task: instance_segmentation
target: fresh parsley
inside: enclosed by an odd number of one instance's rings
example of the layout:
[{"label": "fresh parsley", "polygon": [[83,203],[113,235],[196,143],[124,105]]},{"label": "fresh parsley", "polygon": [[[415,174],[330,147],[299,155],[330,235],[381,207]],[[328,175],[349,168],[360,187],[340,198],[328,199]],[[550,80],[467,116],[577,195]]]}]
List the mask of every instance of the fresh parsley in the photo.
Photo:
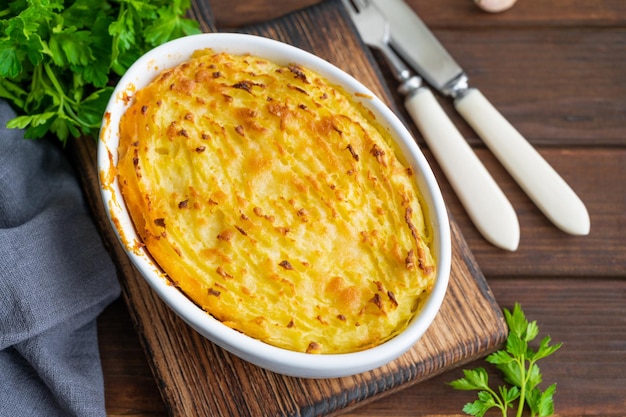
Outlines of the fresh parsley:
[{"label": "fresh parsley", "polygon": [[41,138],[51,131],[64,145],[69,137],[91,136],[96,137],[106,105],[111,95],[116,78],[122,75],[133,62],[148,50],[171,39],[200,32],[198,22],[184,17],[190,6],[190,0],[16,0],[0,5],[0,97],[9,100],[19,115],[7,123],[8,128],[26,128],[25,136],[32,139]]},{"label": "fresh parsley", "polygon": [[511,386],[501,386],[494,390],[489,386],[488,375],[485,369],[480,367],[472,370],[464,370],[464,377],[449,383],[454,388],[460,390],[479,390],[477,400],[464,406],[463,411],[470,415],[481,417],[490,409],[496,407],[501,411],[503,417],[508,417],[508,411],[514,409],[517,401],[516,417],[521,417],[526,405],[530,411],[531,417],[546,417],[554,414],[553,396],[556,390],[556,384],[552,384],[543,391],[539,387],[543,377],[536,362],[550,355],[562,347],[561,343],[550,345],[552,339],[548,336],[543,338],[536,349],[531,348],[529,343],[538,336],[539,330],[535,321],[529,323],[519,304],[516,303],[512,312],[504,308],[505,318],[509,328],[509,333],[505,348],[495,352],[486,357],[486,361],[496,366],[502,373],[505,382]]}]

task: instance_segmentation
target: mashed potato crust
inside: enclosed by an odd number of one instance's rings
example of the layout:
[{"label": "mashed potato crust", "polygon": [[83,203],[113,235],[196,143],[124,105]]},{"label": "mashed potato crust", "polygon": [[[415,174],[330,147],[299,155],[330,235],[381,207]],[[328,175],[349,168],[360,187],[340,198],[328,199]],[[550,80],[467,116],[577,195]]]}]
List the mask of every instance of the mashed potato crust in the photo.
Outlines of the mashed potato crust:
[{"label": "mashed potato crust", "polygon": [[348,353],[376,346],[405,329],[432,288],[436,266],[430,248],[431,238],[411,169],[402,163],[390,137],[371,114],[344,91],[313,72],[296,64],[284,66],[250,55],[239,56],[202,49],[188,61],[159,75],[149,86],[137,92],[120,125],[118,176],[126,205],[145,247],[175,285],[200,307],[230,327],[272,345],[296,351],[315,353]]}]

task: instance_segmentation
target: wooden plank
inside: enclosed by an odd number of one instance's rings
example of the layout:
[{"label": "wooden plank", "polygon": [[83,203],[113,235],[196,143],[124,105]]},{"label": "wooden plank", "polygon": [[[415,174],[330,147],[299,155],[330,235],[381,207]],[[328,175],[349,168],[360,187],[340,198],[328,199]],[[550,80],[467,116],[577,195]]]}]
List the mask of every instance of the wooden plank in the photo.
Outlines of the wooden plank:
[{"label": "wooden plank", "polygon": [[[609,28],[599,31],[592,28],[537,28],[530,31],[507,28],[473,29],[468,36],[467,29],[447,28],[432,31],[467,73],[471,86],[479,88],[501,113],[535,146],[626,146],[626,138],[623,134],[623,116],[626,112],[626,43],[626,28]],[[484,147],[477,135],[454,109],[450,99],[439,96],[439,100],[463,135],[474,146]],[[405,119],[410,120],[402,107],[403,97],[392,90],[393,101]],[[381,65],[387,83],[394,83],[392,75]],[[413,132],[423,144],[419,131],[414,128]]]},{"label": "wooden plank", "polygon": [[[565,234],[548,221],[488,150],[483,147],[474,133],[455,112],[450,103],[439,99],[474,146],[480,158],[511,200],[519,216],[522,233],[519,249],[514,253],[504,252],[487,243],[477,231],[464,211],[417,130],[403,110],[402,98],[388,87],[394,84],[383,63],[379,59],[381,75],[389,82],[382,86],[377,75],[374,79],[363,77],[361,68],[368,64],[355,55],[345,56],[345,51],[360,47],[360,43],[342,35],[349,28],[344,28],[338,37],[325,41],[314,38],[296,38],[304,49],[320,51],[321,56],[338,65],[383,96],[390,94],[393,99],[391,105],[402,115],[425,151],[443,188],[445,199],[479,263],[488,276],[524,276],[536,271],[542,275],[584,275],[617,276],[626,274],[626,252],[623,245],[602,246],[601,242],[609,235],[615,243],[626,233],[623,214],[626,210],[626,154],[623,150],[595,148],[603,144],[624,141],[622,114],[626,114],[626,83],[622,82],[622,68],[613,62],[617,56],[626,56],[626,49],[619,55],[608,53],[606,62],[595,62],[603,71],[595,71],[594,79],[602,80],[594,84],[594,90],[602,89],[604,95],[616,95],[610,105],[614,111],[601,111],[593,93],[574,101],[579,109],[569,111],[580,116],[551,116],[551,109],[562,110],[550,99],[535,102],[523,93],[527,86],[516,88],[508,83],[510,78],[505,70],[496,77],[488,77],[494,84],[482,90],[487,94],[505,90],[509,94],[493,94],[492,101],[531,142],[555,144],[579,142],[594,146],[593,149],[571,147],[555,149],[539,145],[538,150],[558,171],[586,203],[592,219],[592,230],[589,236],[576,237]],[[293,31],[299,26],[319,22],[322,17],[311,13],[294,15]],[[272,37],[284,36],[286,32],[275,30],[271,24],[253,27],[246,31]],[[568,83],[559,83],[572,90],[556,100],[571,102],[571,96],[579,86]],[[530,45],[542,44],[540,33],[537,38],[520,37],[519,44]],[[515,104],[505,105],[511,101],[523,103],[518,106],[533,113],[515,117]],[[612,35],[613,42],[602,46],[606,48],[624,48],[625,44]],[[583,71],[584,62],[595,61],[591,56],[599,51],[586,51],[588,55],[574,71]],[[536,82],[533,89],[537,96],[544,96],[546,89]],[[575,48],[568,47],[558,59],[561,63],[564,56],[576,55]],[[555,53],[553,45],[539,54],[546,59]],[[569,45],[566,40],[570,32],[558,35],[558,44]],[[478,70],[486,75],[475,78],[487,84],[488,71]],[[563,121],[561,125],[551,124],[550,117]],[[490,56],[494,66],[498,66],[499,59]],[[489,42],[489,38],[482,40],[486,52]],[[507,40],[501,48],[508,51],[510,46]],[[545,259],[559,259],[563,262],[545,262]],[[553,65],[557,69],[565,69],[565,64]],[[537,48],[528,46],[524,48],[529,53]],[[520,67],[510,63],[511,72]],[[335,48],[342,42],[347,48]],[[342,16],[338,15],[329,20],[336,21]],[[474,43],[466,49],[476,49]],[[567,77],[576,77],[569,71]],[[523,123],[519,120],[529,120],[533,122]],[[518,62],[511,56],[511,63]],[[489,64],[480,64],[482,69]]]},{"label": "wooden plank", "polygon": [[[520,300],[530,318],[538,318],[541,329],[566,345],[542,367],[547,381],[558,380],[557,413],[561,415],[588,415],[621,416],[625,407],[624,372],[626,346],[623,278],[626,274],[624,215],[626,204],[624,189],[626,159],[619,132],[624,128],[614,125],[608,130],[603,128],[603,122],[614,120],[612,103],[619,109],[623,108],[623,78],[614,78],[624,70],[624,63],[615,52],[623,50],[624,0],[562,0],[538,4],[538,0],[521,0],[511,11],[501,15],[474,14],[472,2],[407,0],[417,6],[425,21],[446,38],[467,37],[458,60],[487,56],[491,63],[472,72],[472,79],[484,90],[483,82],[494,80],[493,89],[484,91],[490,97],[496,93],[499,107],[509,100],[520,115],[528,114],[524,129],[530,129],[541,153],[562,173],[588,205],[592,218],[592,234],[584,238],[570,237],[555,229],[534,207],[486,150],[478,149],[479,155],[513,201],[522,223],[522,243],[517,253],[509,254],[491,247],[477,234],[444,180],[442,184],[451,212],[502,306],[509,306]],[[103,314],[100,337],[109,415],[167,415],[163,403],[159,398],[137,336],[127,328],[131,322],[124,307],[116,304]],[[378,401],[350,411],[348,416],[460,416],[463,404],[474,399],[474,394],[454,391],[444,384],[460,375],[460,370],[453,370],[383,398],[391,390],[374,397]],[[528,59],[534,47],[546,61],[536,61],[538,78],[553,79],[545,71],[555,68],[568,70],[558,87],[569,93],[567,97],[556,100],[553,91],[541,92],[540,83],[532,87],[533,93],[520,90],[519,83],[528,75],[516,69],[518,61],[508,48],[529,41],[522,49]],[[557,123],[558,129],[543,121],[543,111],[550,115],[593,115],[587,120],[572,119],[585,132]],[[566,54],[550,56],[549,51],[557,51],[555,40],[566,43],[569,35],[581,42],[580,35],[593,34],[596,40],[609,41],[607,45],[587,42],[565,44]],[[253,2],[263,18],[282,11],[280,4],[307,0],[260,1]],[[598,70],[601,77],[591,76],[603,92],[594,99],[594,89],[588,81],[586,67]],[[472,40],[476,29],[484,29],[476,57]],[[535,95],[541,98],[519,106],[513,99]],[[578,88],[586,92],[585,100],[576,101]],[[544,34],[552,45],[543,45],[544,37],[534,35],[538,29]],[[333,45],[341,45],[341,37],[332,32]],[[211,0],[212,5],[222,2],[232,9],[233,3],[223,0]],[[348,53],[339,48],[339,65]],[[285,30],[270,26],[278,37]],[[490,68],[506,61],[504,70]],[[152,343],[140,332],[144,346]],[[552,108],[566,103],[567,111]],[[476,361],[470,366],[484,366],[484,361]],[[577,52],[589,62],[578,61]],[[474,145],[481,146],[475,138],[469,138]],[[292,24],[289,30],[297,30],[299,24]],[[493,43],[493,56],[487,48]],[[569,61],[573,61],[573,70],[569,71]],[[609,91],[613,82],[617,90]],[[572,148],[570,144],[586,145]],[[596,147],[614,143],[611,147]]]},{"label": "wooden plank", "polygon": [[217,31],[213,8],[208,1],[193,1],[189,10],[188,9],[187,17],[196,21],[199,23],[200,29],[203,32],[215,32]]},{"label": "wooden plank", "polygon": [[544,156],[572,187],[587,206],[591,220],[591,233],[586,236],[571,236],[556,228],[540,211],[508,174],[491,153],[484,149],[476,149],[478,156],[509,198],[518,215],[521,229],[520,245],[517,251],[511,253],[495,248],[483,239],[471,222],[429,151],[425,152],[432,165],[444,194],[444,199],[458,224],[484,274],[488,277],[506,277],[510,278],[532,276],[626,277],[626,159],[626,148],[541,148],[537,150]]},{"label": "wooden plank", "polygon": [[[518,27],[534,29],[538,27],[549,27],[614,26],[623,26],[626,22],[626,3],[621,0],[561,0],[547,2],[543,0],[519,0],[512,8],[505,12],[494,14],[484,12],[474,5],[472,1],[444,0],[433,1],[411,0],[404,0],[415,9],[430,27],[437,28],[443,28],[460,27],[473,29],[483,27],[495,28],[502,27]],[[224,10],[215,10],[219,16]],[[219,0],[215,3],[223,2],[227,0]],[[254,0],[258,3],[265,0]],[[458,18],[464,16],[463,20]]]},{"label": "wooden plank", "polygon": [[[589,416],[622,417],[626,406],[626,280],[609,278],[588,280],[574,277],[555,278],[534,276],[526,279],[488,279],[497,299],[503,307],[512,308],[515,302],[520,302],[529,320],[537,320],[540,331],[539,339],[549,335],[554,343],[563,342],[563,347],[553,355],[538,363],[544,377],[544,384],[558,383],[554,402],[556,415],[565,416]],[[476,392],[454,391],[445,384],[463,375],[460,368],[346,414],[346,417],[393,416],[433,416],[435,409],[438,416],[461,416],[463,404],[476,400]],[[499,373],[482,359],[467,365],[468,369],[480,366],[487,368],[493,387],[502,383]]]},{"label": "wooden plank", "polygon": [[235,28],[248,25],[257,24],[271,20],[301,9],[320,3],[323,0],[259,0],[234,2],[230,0],[211,0],[212,9],[214,13],[216,26],[222,30]]},{"label": "wooden plank", "polygon": [[384,82],[382,73],[371,52],[354,32],[352,24],[347,21],[347,14],[339,2],[329,4],[323,4],[277,19],[252,26],[240,27],[235,31],[258,35],[279,40],[290,44],[312,53],[333,64],[356,78],[386,102],[389,106],[393,107],[389,85]]},{"label": "wooden plank", "polygon": [[[517,253],[509,254],[491,247],[476,232],[446,184],[442,182],[448,205],[473,254],[484,272],[499,304],[507,307],[520,300],[530,319],[538,318],[541,329],[558,341],[566,342],[563,349],[542,366],[547,381],[557,380],[556,411],[560,416],[598,415],[616,417],[624,414],[626,394],[624,376],[626,357],[624,263],[626,197],[624,191],[626,161],[623,146],[623,125],[615,125],[614,111],[624,108],[624,64],[615,60],[623,56],[623,33],[626,3],[622,0],[562,0],[555,2],[520,0],[513,10],[500,15],[477,13],[471,2],[406,0],[418,8],[424,20],[446,39],[467,38],[455,50],[455,56],[471,69],[477,62],[472,78],[491,99],[520,115],[526,113],[530,118],[523,123],[542,153],[566,178],[588,204],[592,218],[592,234],[584,238],[570,237],[555,229],[535,208],[475,138],[469,138],[477,146],[479,155],[513,201],[522,223],[522,243]],[[125,306],[117,302],[102,315],[100,339],[109,415],[162,416],[167,414],[159,397],[141,346],[153,344],[140,332],[142,343],[129,327],[132,323]],[[411,386],[387,397],[388,391],[374,397],[377,401],[349,411],[348,416],[460,416],[463,403],[474,400],[475,394],[451,390],[445,383],[461,375],[456,369]],[[544,61],[537,61],[531,72],[557,81],[557,70],[566,70],[556,89],[531,79],[530,91],[524,91],[528,66],[513,53],[512,46],[518,46],[527,60],[536,48]],[[245,3],[252,9],[259,10],[261,18],[283,13],[273,0],[249,0],[245,2],[210,0],[215,9],[220,2],[236,14],[236,4]],[[571,125],[553,117],[559,114],[573,116]],[[558,123],[552,127],[543,121],[543,112]],[[473,32],[483,29],[480,43],[475,44]],[[558,54],[557,44],[563,44],[568,54]],[[489,65],[480,66],[479,57],[487,57]],[[600,82],[600,93],[594,93],[593,82]],[[584,91],[584,99],[577,101],[577,89]],[[481,359],[468,366],[486,366]],[[495,37],[491,55],[489,51],[490,39]],[[563,103],[568,111],[555,109]],[[585,41],[586,34],[598,42]],[[592,117],[580,121],[578,114]],[[301,3],[309,0],[292,0],[288,3]],[[523,97],[526,104],[514,104]],[[311,32],[300,37],[316,37]]]},{"label": "wooden plank", "polygon": [[352,377],[320,380],[285,377],[254,366],[228,353],[205,339],[178,318],[157,296],[134,268],[117,242],[107,221],[99,194],[95,164],[95,142],[87,140],[71,142],[68,150],[73,161],[81,166],[80,176],[88,201],[105,241],[119,270],[124,298],[169,413],[174,416],[313,415],[332,415],[355,407],[485,355],[499,346],[507,334],[500,310],[454,222],[452,224],[454,246],[450,287],[439,314],[424,336],[409,352],[390,364],[375,370]]},{"label": "wooden plank", "polygon": [[[560,351],[539,364],[547,382],[557,382],[556,411],[559,415],[600,415],[608,417],[622,416],[626,405],[626,320],[626,280],[603,278],[588,280],[572,277],[555,278],[534,276],[526,279],[490,279],[489,283],[497,299],[503,307],[511,308],[515,302],[520,302],[530,320],[537,320],[541,331],[540,336],[550,335],[554,342],[563,342],[564,346]],[[157,417],[166,415],[165,409],[142,353],[142,349],[124,304],[120,301],[114,304],[103,313],[99,336],[101,341],[100,349],[109,401],[107,408],[110,417],[133,415],[137,417]],[[440,416],[462,415],[460,411],[464,403],[475,400],[475,393],[454,391],[446,383],[461,376],[461,369],[455,369],[346,413],[345,417],[427,416],[426,410],[436,410]],[[469,369],[478,366],[486,367],[494,384],[502,383],[498,373],[481,359],[463,366]]]},{"label": "wooden plank", "polygon": [[[621,0],[563,0],[548,2],[544,0],[519,0],[514,7],[505,13],[491,14],[483,12],[470,1],[446,0],[431,1],[415,0],[404,0],[417,11],[425,22],[433,28],[469,28],[488,27],[492,28],[505,27],[529,27],[580,26],[584,24],[588,26],[623,26],[626,22],[626,4]],[[321,2],[323,0],[250,0],[243,2],[234,2],[230,0],[210,0],[216,19],[217,26],[223,28],[233,28],[268,20],[307,6]],[[460,15],[467,17],[460,21]]]},{"label": "wooden plank", "polygon": [[[432,2],[408,0],[408,4],[412,6],[469,75],[471,84],[479,88],[530,142],[538,146],[549,145],[620,146],[626,144],[626,138],[622,133],[622,115],[626,113],[626,82],[623,75],[626,70],[626,46],[623,41],[626,36],[626,2],[619,0],[566,0],[539,4],[540,0],[521,0],[508,12],[494,15],[480,11],[469,1],[462,4],[455,0]],[[268,5],[268,0],[254,0],[235,7],[228,0],[214,0],[212,4],[219,22],[230,21],[240,24],[273,16],[283,10],[288,11],[316,2],[313,0],[296,0],[286,9]],[[476,135],[454,110],[450,101],[442,98],[442,103],[465,137],[475,146],[483,146]],[[395,104],[404,118],[409,120],[402,106],[402,98],[392,90]],[[390,86],[394,86],[394,78],[387,72],[383,72]],[[338,40],[331,39],[328,45],[336,45]],[[413,131],[419,139],[419,133],[414,127]],[[336,48],[340,51],[350,49]]]},{"label": "wooden plank", "polygon": [[118,299],[105,309],[98,319],[98,336],[100,357],[102,366],[105,391],[104,392],[105,404],[108,417],[129,416],[137,417],[142,416],[161,417],[167,415],[165,406],[159,392],[157,384],[149,365],[143,348],[129,314],[124,297]]},{"label": "wooden plank", "polygon": [[[119,270],[124,298],[168,411],[172,416],[305,415],[333,415],[358,406],[379,397],[424,380],[446,370],[482,356],[498,347],[507,335],[501,312],[456,225],[452,220],[454,248],[450,287],[441,311],[427,333],[410,351],[389,365],[352,377],[320,380],[290,378],[260,369],[230,354],[206,340],[184,323],[159,299],[133,267],[117,242],[107,221],[99,195],[95,162],[95,141],[73,141],[68,148],[69,155],[78,167],[81,181],[98,226]],[[384,91],[372,66],[371,56],[363,52],[362,45],[346,23],[337,3],[325,3],[302,14],[293,15],[258,28],[259,32],[290,42],[334,61],[345,61],[343,66]],[[353,47],[346,52],[336,52],[347,43]],[[329,46],[328,39],[342,40],[340,44]],[[322,39],[316,35],[320,29],[328,36]]]}]

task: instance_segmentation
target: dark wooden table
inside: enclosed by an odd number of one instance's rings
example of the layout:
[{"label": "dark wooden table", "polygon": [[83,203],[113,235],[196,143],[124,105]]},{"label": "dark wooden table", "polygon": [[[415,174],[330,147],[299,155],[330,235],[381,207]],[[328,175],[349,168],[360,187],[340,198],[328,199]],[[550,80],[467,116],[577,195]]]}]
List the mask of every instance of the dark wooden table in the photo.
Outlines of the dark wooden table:
[{"label": "dark wooden table", "polygon": [[[557,382],[556,413],[562,416],[624,416],[626,412],[626,2],[622,0],[521,0],[509,11],[495,16],[480,11],[468,0],[407,0],[466,70],[471,80],[565,178],[586,204],[591,216],[591,235],[573,238],[555,228],[537,209],[463,121],[454,114],[448,102],[441,100],[514,206],[520,218],[521,240],[518,251],[510,253],[495,248],[482,239],[465,213],[418,134],[414,132],[439,177],[451,215],[455,219],[501,307],[511,308],[515,302],[520,302],[529,319],[537,321],[542,335],[550,335],[555,342],[563,342],[563,349],[540,363],[546,383]],[[121,299],[110,306],[98,320],[107,409],[110,416],[167,416],[167,412],[124,303]],[[461,416],[463,404],[474,399],[476,394],[452,390],[446,383],[461,376],[461,369],[455,369],[350,411],[348,416]],[[257,22],[318,2],[311,0],[286,1],[256,0],[239,1],[215,0],[211,2],[217,28],[231,28]],[[497,383],[497,373],[480,359],[468,367],[486,366]],[[400,96],[391,95],[401,109]],[[389,76],[381,65],[382,77]],[[391,93],[395,88],[388,78]]]}]

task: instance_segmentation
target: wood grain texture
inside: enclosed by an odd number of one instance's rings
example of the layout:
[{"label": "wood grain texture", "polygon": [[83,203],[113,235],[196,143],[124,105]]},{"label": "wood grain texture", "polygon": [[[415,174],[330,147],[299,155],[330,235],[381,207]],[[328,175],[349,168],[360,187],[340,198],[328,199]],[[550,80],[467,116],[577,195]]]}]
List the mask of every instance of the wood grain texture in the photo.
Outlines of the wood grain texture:
[{"label": "wood grain texture", "polygon": [[[118,268],[125,302],[169,414],[173,416],[310,416],[338,414],[480,357],[497,348],[506,337],[506,329],[501,312],[456,225],[452,222],[454,247],[451,280],[445,301],[432,326],[417,344],[405,354],[389,365],[352,377],[316,380],[286,377],[259,368],[244,361],[209,342],[183,322],[160,300],[134,268],[117,242],[105,215],[99,193],[95,163],[95,141],[83,140],[70,143],[68,153],[76,165],[82,167],[79,171],[84,190],[98,226]],[[248,30],[248,31],[288,42],[315,53],[357,75],[383,96],[387,92],[380,81],[380,74],[374,71],[371,58],[344,19],[345,15],[332,1]],[[320,30],[326,33],[326,38],[307,36]],[[198,17],[207,11],[197,10]]]},{"label": "wood grain texture", "polygon": [[208,1],[191,1],[191,7],[187,14],[187,17],[196,21],[199,23],[200,29],[203,32],[216,32],[217,30],[215,19],[215,17],[212,6],[210,5]]},{"label": "wood grain texture", "polygon": [[542,277],[577,276],[582,278],[609,277],[626,277],[626,148],[572,148],[568,147],[552,148],[541,147],[537,150],[562,176],[585,202],[591,218],[591,230],[588,236],[571,236],[556,228],[539,210],[492,155],[485,149],[476,149],[476,153],[509,198],[518,215],[521,229],[520,246],[516,252],[504,252],[486,243],[472,223],[429,152],[425,152],[438,178],[450,211],[456,220],[482,270],[487,277],[505,277],[512,278],[534,276]]},{"label": "wood grain texture", "polygon": [[346,12],[338,1],[333,1],[313,6],[297,13],[293,13],[283,17],[251,26],[238,27],[235,31],[257,35],[279,40],[313,53],[353,76],[375,93],[390,106],[394,106],[388,84],[384,82],[383,75],[371,52],[356,34]]},{"label": "wood grain texture", "polygon": [[[509,254],[490,246],[475,230],[434,162],[449,210],[501,306],[508,307],[520,300],[529,318],[537,320],[542,333],[564,343],[564,348],[541,365],[547,383],[557,381],[556,415],[571,417],[586,416],[619,417],[624,415],[626,360],[626,279],[626,187],[626,125],[619,116],[626,113],[626,63],[625,56],[626,3],[622,0],[519,0],[512,10],[496,15],[482,13],[468,0],[406,0],[454,53],[455,58],[470,72],[471,79],[536,146],[581,196],[590,210],[592,229],[588,237],[571,237],[557,230],[539,212],[465,124],[454,113],[448,100],[438,97],[516,207],[523,230],[519,251]],[[164,381],[153,379],[142,343],[147,344],[143,334],[135,332],[127,306],[121,300],[105,311],[100,320],[100,340],[109,416],[159,417],[169,415],[157,387]],[[416,417],[437,416],[460,417],[462,405],[475,399],[475,393],[452,390],[446,383],[460,376],[460,369],[454,369],[424,381],[402,386],[398,392],[387,391],[347,411],[347,416]],[[352,55],[358,40],[348,39],[349,48],[342,48],[341,35],[321,24],[321,31],[303,31],[299,23],[288,22],[287,28],[275,28],[271,23],[265,30],[287,39],[291,36],[317,48],[341,66],[345,60],[360,78],[359,64],[369,52]],[[210,0],[217,23],[239,19],[240,24],[248,23],[236,7],[242,4],[262,20],[286,14],[283,1],[249,0],[242,2]],[[389,90],[392,103],[401,110],[402,101],[394,92],[395,84],[382,64],[381,72]],[[308,0],[289,0],[289,8],[303,7]],[[493,383],[499,382],[497,373],[488,367]],[[467,367],[487,366],[481,358]],[[365,71],[376,86],[375,72]],[[324,37],[331,36],[333,40],[324,46]],[[308,20],[300,15],[295,21]]]},{"label": "wood grain texture", "polygon": [[[439,314],[431,327],[417,344],[408,352],[392,363],[372,371],[351,377],[320,380],[291,378],[263,370],[232,355],[206,340],[177,317],[153,292],[130,264],[109,230],[104,235],[112,250],[114,259],[119,268],[124,297],[132,321],[155,377],[169,416],[303,416],[331,415],[341,413],[465,363],[483,356],[498,347],[506,336],[506,329],[490,289],[472,262],[472,257],[457,229],[453,227],[454,257],[449,291]],[[85,191],[93,197],[88,199],[97,206],[92,208],[98,217],[105,215],[98,206],[97,189],[92,183]],[[71,145],[84,159],[90,151],[84,150],[91,141]],[[107,230],[109,224],[99,224]]]},{"label": "wood grain texture", "polygon": [[124,297],[137,333],[148,359],[169,414],[173,416],[190,416],[331,415],[345,411],[483,356],[500,346],[506,336],[506,329],[500,309],[457,228],[452,221],[453,253],[451,280],[446,298],[432,326],[411,350],[390,364],[369,372],[351,377],[319,380],[291,378],[263,370],[232,355],[203,338],[179,318],[160,300],[130,263],[107,221],[99,193],[95,163],[95,142],[88,140],[72,141],[68,149],[71,159],[81,166],[80,177],[88,202],[119,271]]},{"label": "wood grain texture", "polygon": [[214,13],[216,25],[222,29],[235,28],[265,22],[288,14],[306,7],[321,3],[322,0],[273,0],[270,8],[268,3],[260,5],[256,2],[224,0],[212,0],[211,2]]},{"label": "wood grain texture", "polygon": [[[554,342],[564,342],[561,351],[539,363],[546,380],[557,383],[556,412],[561,416],[591,416],[622,417],[626,403],[626,280],[606,278],[588,280],[572,277],[546,277],[534,276],[529,278],[511,279],[489,279],[490,285],[498,301],[503,307],[511,308],[515,302],[520,302],[529,319],[538,321],[541,336],[550,335]],[[119,301],[107,309],[101,317],[100,339],[109,343],[100,347],[107,388],[107,402],[110,417],[126,416],[163,417],[167,415],[155,383],[152,379],[148,365],[124,303]],[[475,393],[455,391],[445,384],[462,375],[461,369],[456,369],[346,412],[345,417],[392,417],[459,416],[462,405],[475,399]],[[463,367],[471,368],[485,366],[493,383],[501,383],[500,375],[481,358]]]},{"label": "wood grain texture", "polygon": [[[456,27],[432,30],[468,75],[470,86],[479,88],[501,113],[535,146],[555,146],[563,143],[572,146],[626,146],[626,138],[623,134],[623,116],[626,112],[626,59],[625,28],[609,28],[602,30],[587,28],[535,28],[528,30],[505,28],[476,28],[469,37],[465,29]],[[438,96],[440,102],[463,135],[474,146],[484,147],[477,135],[454,110],[451,100]],[[403,97],[393,91],[394,101],[405,118],[409,120],[402,106]],[[383,65],[384,77],[390,85],[396,84]],[[421,134],[414,128],[414,133],[422,144]]]},{"label": "wood grain texture", "polygon": [[[471,0],[440,0],[436,1],[414,0],[405,0],[426,22],[431,28],[450,27],[464,28],[471,30],[486,27],[492,28],[515,27],[531,31],[538,27],[574,27],[589,26],[593,27],[624,26],[626,22],[626,3],[620,0],[556,0],[548,2],[544,0],[527,0],[517,1],[514,7],[505,12],[494,14],[482,12]],[[216,15],[227,12],[224,9],[218,9]],[[254,0],[259,5],[268,0]]]},{"label": "wood grain texture", "polygon": [[[545,382],[557,384],[555,403],[557,416],[591,416],[614,417],[623,416],[626,408],[626,321],[626,279],[612,279],[585,280],[567,277],[555,278],[535,276],[523,279],[490,279],[490,284],[498,300],[503,307],[512,308],[515,302],[520,302],[528,318],[537,321],[540,331],[540,338],[549,334],[554,342],[563,342],[563,347],[552,356],[539,362]],[[459,416],[462,405],[476,399],[474,392],[453,391],[445,384],[462,376],[462,370],[458,369],[348,413],[345,417],[438,416]],[[503,384],[499,374],[490,364],[482,360],[471,363],[470,367],[485,366],[493,384]],[[487,416],[499,416],[497,412]]]}]

